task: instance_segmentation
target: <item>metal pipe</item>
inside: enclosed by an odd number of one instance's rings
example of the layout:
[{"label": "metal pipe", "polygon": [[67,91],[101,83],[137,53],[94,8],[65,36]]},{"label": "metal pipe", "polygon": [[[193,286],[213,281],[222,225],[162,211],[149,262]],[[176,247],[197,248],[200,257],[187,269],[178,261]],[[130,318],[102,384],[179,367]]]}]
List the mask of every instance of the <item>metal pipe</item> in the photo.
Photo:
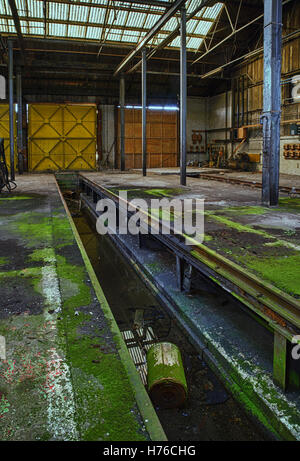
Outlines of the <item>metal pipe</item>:
[{"label": "metal pipe", "polygon": [[242,78],[241,87],[241,124],[243,127],[244,123],[244,114],[245,110],[244,105],[244,75],[242,75],[241,80]]},{"label": "metal pipe", "polygon": [[17,126],[18,130],[17,137],[17,146],[19,151],[22,150],[23,146],[22,131],[22,109],[23,111],[22,104],[22,78],[21,73],[17,73],[17,105],[18,109]]},{"label": "metal pipe", "polygon": [[125,171],[125,79],[123,75],[122,75],[120,79],[120,167],[121,171]]},{"label": "metal pipe", "polygon": [[14,155],[14,107],[13,84],[13,45],[11,39],[8,42],[8,49],[9,67],[8,72],[9,70],[9,125],[10,147],[10,162],[11,180],[14,181],[15,179]]},{"label": "metal pipe", "polygon": [[146,50],[145,47],[142,51],[142,164],[143,176],[146,176],[147,160],[147,156],[146,149],[147,151],[146,136],[146,120],[147,114],[146,115],[147,94],[147,80],[146,71],[147,73],[146,65],[147,67],[146,58]]},{"label": "metal pipe", "polygon": [[237,82],[237,128],[241,127],[240,126],[240,77],[238,77]]},{"label": "metal pipe", "polygon": [[235,84],[236,83],[234,78],[233,77],[231,84],[231,128],[231,157],[233,156],[234,144],[234,137],[235,119],[235,107],[236,103],[235,92],[236,91]]},{"label": "metal pipe", "polygon": [[187,88],[187,82],[186,47],[186,9],[182,7],[181,12],[180,37],[181,38],[180,59],[180,185],[186,185],[186,110]]},{"label": "metal pipe", "polygon": [[263,99],[263,113],[261,119],[263,126],[263,157],[262,180],[262,203],[268,206],[274,206],[278,204],[279,192],[279,172],[280,150],[280,128],[281,106],[281,89],[280,85],[281,75],[282,24],[282,0],[264,0],[264,76]]},{"label": "metal pipe", "polygon": [[20,72],[18,72],[17,75],[17,105],[18,109],[17,118],[17,144],[18,160],[17,158],[18,164],[18,168],[19,174],[23,174],[23,153],[22,155],[23,147],[23,137],[22,126],[23,118],[22,95],[22,77]]}]

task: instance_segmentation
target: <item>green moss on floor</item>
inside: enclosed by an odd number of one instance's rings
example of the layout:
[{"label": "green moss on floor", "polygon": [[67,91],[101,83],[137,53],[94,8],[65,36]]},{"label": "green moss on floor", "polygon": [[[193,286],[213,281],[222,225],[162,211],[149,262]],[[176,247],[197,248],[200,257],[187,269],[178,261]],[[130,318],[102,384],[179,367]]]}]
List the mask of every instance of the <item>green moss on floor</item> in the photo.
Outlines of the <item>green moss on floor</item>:
[{"label": "green moss on floor", "polygon": [[0,201],[15,200],[32,200],[33,198],[34,197],[26,196],[11,196],[7,197],[0,197]]},{"label": "green moss on floor", "polygon": [[51,219],[40,214],[35,212],[26,212],[24,213],[19,213],[15,220],[15,224],[19,233],[26,239],[26,246],[32,248],[37,245],[50,246],[52,238],[52,228]]},{"label": "green moss on floor", "polygon": [[[110,352],[111,348],[105,341],[105,331],[94,329],[92,335],[80,332],[92,321],[91,315],[77,310],[90,303],[90,292],[85,290],[83,281],[76,286],[81,298],[68,294],[63,304],[63,323],[59,324],[59,332],[62,337],[67,336],[67,358],[73,369],[73,384],[77,390],[77,404],[76,421],[81,430],[81,440],[146,440],[146,435],[141,432],[135,414],[135,402],[133,392],[129,384],[123,364],[115,353]],[[67,266],[61,259],[58,263],[58,272],[68,277]],[[59,268],[61,262],[64,268]],[[70,278],[74,283],[74,277]]]},{"label": "green moss on floor", "polygon": [[180,189],[173,188],[170,188],[166,189],[153,189],[143,190],[144,193],[154,197],[173,197],[182,193],[182,190]]},{"label": "green moss on floor", "polygon": [[279,205],[278,210],[282,211],[286,211],[289,210],[293,212],[298,211],[300,211],[300,198],[284,197],[283,198],[279,198]]},{"label": "green moss on floor", "polygon": [[261,276],[261,278],[272,283],[280,289],[295,296],[300,296],[300,255],[296,253],[293,255],[279,257],[275,255],[271,257],[264,256],[244,255],[240,257],[235,256],[241,263],[254,271]]},{"label": "green moss on floor", "polygon": [[7,257],[0,257],[0,266],[7,264],[8,260],[9,261]]},{"label": "green moss on floor", "polygon": [[227,213],[241,215],[262,215],[267,213],[270,212],[270,209],[265,207],[259,206],[243,206],[241,207],[227,207],[217,211],[219,212],[217,213]]},{"label": "green moss on floor", "polygon": [[[74,261],[79,250],[64,210],[60,207],[55,209],[52,203],[49,210],[39,205],[40,211],[15,213],[13,219],[8,216],[4,223],[6,235],[13,234],[20,246],[31,249],[31,253],[26,255],[24,269],[4,271],[0,273],[0,284],[9,284],[12,288],[21,279],[28,281],[28,289],[41,295],[41,313],[31,314],[29,305],[27,311],[13,315],[7,320],[0,320],[0,332],[10,345],[10,351],[14,347],[14,358],[18,356],[15,363],[6,363],[4,369],[0,361],[0,372],[6,373],[23,371],[24,365],[23,357],[30,370],[34,367],[34,379],[21,374],[19,380],[15,379],[15,385],[4,389],[0,379],[0,439],[5,440],[17,439],[46,440],[55,438],[52,428],[48,428],[47,415],[49,402],[43,389],[47,379],[49,355],[49,350],[56,350],[62,362],[69,366],[72,376],[72,384],[76,401],[75,421],[79,431],[79,440],[148,440],[148,434],[143,426],[139,412],[136,407],[136,400],[125,369],[118,352],[119,340],[110,329],[110,320],[105,319],[102,313],[94,308],[98,302],[93,289],[89,282],[86,267],[79,256],[78,265]],[[7,258],[0,258],[0,265],[9,262]]]}]

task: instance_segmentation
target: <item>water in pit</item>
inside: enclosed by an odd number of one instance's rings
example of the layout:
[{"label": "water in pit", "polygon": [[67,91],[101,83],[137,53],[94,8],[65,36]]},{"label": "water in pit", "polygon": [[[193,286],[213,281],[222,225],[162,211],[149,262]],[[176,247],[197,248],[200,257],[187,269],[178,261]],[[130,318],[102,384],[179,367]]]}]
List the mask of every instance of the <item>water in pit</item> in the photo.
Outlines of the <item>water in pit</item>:
[{"label": "water in pit", "polygon": [[251,441],[266,440],[266,436],[259,430],[227,392],[223,386],[208,367],[201,359],[197,351],[184,334],[175,321],[144,284],[129,263],[115,246],[109,236],[102,236],[97,233],[93,219],[85,213],[75,214],[73,218],[87,253],[115,318],[121,331],[132,329],[137,309],[142,313],[144,322],[152,328],[155,335],[160,341],[169,341],[175,343],[181,351],[189,390],[188,398],[183,408],[173,409],[167,409],[155,408],[168,439],[172,441],[236,441],[247,440]]}]

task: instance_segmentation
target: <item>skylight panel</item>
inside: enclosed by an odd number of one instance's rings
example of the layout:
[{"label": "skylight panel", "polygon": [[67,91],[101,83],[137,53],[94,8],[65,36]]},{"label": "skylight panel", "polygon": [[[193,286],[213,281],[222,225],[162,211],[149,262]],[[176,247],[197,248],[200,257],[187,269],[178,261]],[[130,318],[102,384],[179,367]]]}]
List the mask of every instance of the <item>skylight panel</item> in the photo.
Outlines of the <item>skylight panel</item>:
[{"label": "skylight panel", "polygon": [[149,14],[148,16],[147,14],[147,18],[145,24],[145,28],[149,28],[149,29],[153,27],[153,26],[158,20],[158,19],[157,15],[153,15]]},{"label": "skylight panel", "polygon": [[172,17],[165,25],[162,29],[163,30],[169,31],[173,31],[178,25],[178,21],[176,17]]},{"label": "skylight panel", "polygon": [[87,21],[89,8],[85,6],[80,6],[76,4],[77,5],[71,5],[70,7],[69,20],[72,21],[81,22],[85,22]]},{"label": "skylight panel", "polygon": [[72,38],[72,37],[77,38],[83,38],[85,33],[85,27],[83,26],[69,25],[68,28],[68,36]]},{"label": "skylight panel", "polygon": [[[189,14],[194,11],[198,6],[199,8],[200,3],[199,0],[190,0],[186,6],[187,12],[187,14]],[[202,11],[201,9],[200,11]]]},{"label": "skylight panel", "polygon": [[91,7],[89,19],[89,23],[92,23],[103,24],[104,19],[105,15],[105,9]]},{"label": "skylight panel", "polygon": [[137,43],[139,38],[140,32],[136,31],[124,31],[123,35],[122,36],[122,42],[128,42]]},{"label": "skylight panel", "polygon": [[66,35],[66,26],[65,24],[61,24],[49,23],[48,26],[48,34],[51,36],[65,37]]},{"label": "skylight panel", "polygon": [[199,22],[199,21],[191,19],[191,20],[187,22],[186,28],[187,34],[192,33],[197,33],[194,30],[197,25]]},{"label": "skylight panel", "polygon": [[174,47],[180,47],[180,39],[181,39],[179,35],[178,37],[177,37],[173,40],[169,46]]},{"label": "skylight panel", "polygon": [[18,12],[18,14],[20,18],[26,16],[27,12],[26,14],[26,9],[23,1],[21,0],[16,0],[16,5]]},{"label": "skylight panel", "polygon": [[[1,0],[0,3],[0,10],[1,14],[7,14],[7,10],[5,2],[5,0]],[[6,22],[5,20],[1,20],[1,24],[3,21],[3,25],[4,23],[6,27]]]},{"label": "skylight panel", "polygon": [[[28,9],[28,13],[29,17],[38,18],[43,18],[43,3],[42,1],[32,0],[27,0]],[[25,0],[22,1],[23,7],[22,7],[26,12],[25,4]]]},{"label": "skylight panel", "polygon": [[201,21],[203,20],[199,21],[197,26],[196,27],[194,31],[195,34],[207,35],[207,34],[212,26],[213,24],[213,23],[206,21]]},{"label": "skylight panel", "polygon": [[196,50],[200,47],[204,39],[195,37],[190,37],[188,41],[187,42],[187,48],[191,49]]},{"label": "skylight panel", "polygon": [[6,20],[2,19],[0,19],[0,28],[1,32],[7,32],[7,25]]},{"label": "skylight panel", "polygon": [[8,30],[6,30],[10,33],[16,33],[15,27],[14,25],[14,21],[9,19],[7,22],[8,22]]},{"label": "skylight panel", "polygon": [[144,13],[130,12],[126,24],[127,27],[143,27],[145,19],[146,19],[146,14]]},{"label": "skylight panel", "polygon": [[21,31],[23,34],[27,33],[28,29],[27,28],[27,22],[25,21],[20,20]]},{"label": "skylight panel", "polygon": [[223,3],[218,3],[211,7],[207,7],[203,15],[204,18],[216,19],[221,10],[223,6]]},{"label": "skylight panel", "polygon": [[68,18],[69,5],[50,2],[48,4],[48,15],[50,19],[59,20],[67,20]]},{"label": "skylight panel", "polygon": [[29,33],[32,35],[44,35],[44,27],[43,23],[34,21],[32,23],[30,20],[29,25]]},{"label": "skylight panel", "polygon": [[121,26],[125,26],[127,16],[128,12],[126,11],[121,10],[113,11],[115,10],[110,10],[110,12],[109,17],[107,22],[110,26],[112,24]]},{"label": "skylight panel", "polygon": [[120,31],[116,29],[113,29],[105,36],[107,41],[115,41],[119,42],[121,39],[121,35]]},{"label": "skylight panel", "polygon": [[97,27],[93,27],[89,26],[87,29],[86,37],[87,39],[91,39],[100,40],[102,31],[102,28]]}]

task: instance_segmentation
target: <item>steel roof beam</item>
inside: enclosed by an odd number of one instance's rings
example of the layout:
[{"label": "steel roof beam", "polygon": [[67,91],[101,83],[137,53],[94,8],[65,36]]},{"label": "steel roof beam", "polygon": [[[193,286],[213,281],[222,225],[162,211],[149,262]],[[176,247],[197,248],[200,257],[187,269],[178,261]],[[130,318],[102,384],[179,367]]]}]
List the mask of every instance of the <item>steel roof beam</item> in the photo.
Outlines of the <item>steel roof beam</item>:
[{"label": "steel roof beam", "polygon": [[25,63],[25,48],[24,41],[22,33],[21,28],[19,17],[16,5],[15,0],[8,0],[14,23],[17,34],[19,44],[23,63]]},{"label": "steel roof beam", "polygon": [[[166,8],[171,6],[172,2],[162,2],[161,1],[162,5],[155,5],[152,3],[147,2],[143,0],[143,2],[130,2],[130,5],[125,6],[126,1],[122,2],[122,5],[118,6],[118,10],[123,11],[128,11],[133,12],[144,13],[154,15],[161,16],[162,12],[160,9],[156,10],[149,10],[149,6],[159,6]],[[46,0],[50,3],[61,4],[75,6],[86,7],[90,7],[98,9],[108,9],[110,10],[115,9],[115,6],[102,3],[94,3],[88,0],[71,0],[73,1],[67,0]],[[207,17],[207,21],[211,21],[213,20]],[[142,6],[137,6],[140,4]],[[134,4],[135,6],[131,6]]]},{"label": "steel roof beam", "polygon": [[[149,59],[159,50],[164,48],[176,38],[180,33],[180,25],[178,25],[165,39],[152,50],[148,53],[147,59]],[[200,5],[192,12],[187,16],[186,20],[187,22],[191,19],[195,17],[195,15],[210,3],[211,3],[211,0],[202,0],[201,5]],[[128,72],[129,73],[133,72],[134,71],[140,66],[142,61],[141,60],[133,66]],[[206,20],[206,18],[203,19]],[[189,33],[188,36],[190,36]]]},{"label": "steel roof beam", "polygon": [[172,6],[172,2],[165,1],[159,0],[122,0],[125,2],[123,3],[136,4],[140,4],[150,6],[162,7],[167,8]]},{"label": "steel roof beam", "polygon": [[119,65],[114,72],[114,76],[117,76],[128,64],[147,44],[157,33],[180,8],[185,4],[186,0],[176,0],[172,5],[161,17],[156,23],[153,27],[137,45],[135,49],[127,55],[123,61]]}]

